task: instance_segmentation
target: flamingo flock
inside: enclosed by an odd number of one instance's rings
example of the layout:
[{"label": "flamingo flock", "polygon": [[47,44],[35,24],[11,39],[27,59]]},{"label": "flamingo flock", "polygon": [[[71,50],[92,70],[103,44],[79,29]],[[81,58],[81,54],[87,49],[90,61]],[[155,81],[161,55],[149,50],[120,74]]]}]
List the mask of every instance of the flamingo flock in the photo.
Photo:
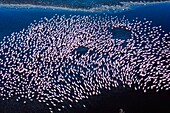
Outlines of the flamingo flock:
[{"label": "flamingo flock", "polygon": [[[45,103],[48,107],[50,112],[54,112],[53,108],[56,107],[60,113],[65,107],[62,103],[67,102],[69,107],[72,107],[72,103],[77,102],[83,99],[88,99],[90,96],[99,95],[102,89],[106,89],[110,90],[120,86],[133,88],[135,90],[142,90],[146,92],[149,90],[153,90],[157,92],[161,90],[170,90],[170,34],[164,32],[161,26],[153,26],[151,21],[145,19],[141,21],[134,19],[131,23],[128,19],[109,16],[102,17],[74,15],[69,17],[56,15],[52,19],[45,18],[38,22],[34,21],[28,28],[16,33],[13,33],[9,36],[4,37],[0,44],[0,96],[5,100],[12,98],[10,97],[17,96],[16,101],[20,101],[22,99],[28,99],[31,101],[37,100],[41,103]],[[113,32],[116,29],[123,29],[130,33],[129,38],[113,38]],[[82,107],[86,107],[85,103]],[[25,104],[27,101],[23,101]]]}]

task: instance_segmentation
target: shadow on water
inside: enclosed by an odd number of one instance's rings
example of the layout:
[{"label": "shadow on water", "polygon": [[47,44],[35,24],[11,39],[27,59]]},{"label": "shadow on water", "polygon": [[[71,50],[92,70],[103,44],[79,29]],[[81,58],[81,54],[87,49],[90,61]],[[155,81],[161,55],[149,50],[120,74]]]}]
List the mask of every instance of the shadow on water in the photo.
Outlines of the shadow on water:
[{"label": "shadow on water", "polygon": [[[120,113],[120,109],[121,109],[126,113],[169,113],[170,111],[169,107],[168,107],[170,103],[169,100],[170,99],[168,91],[167,92],[165,91],[159,92],[157,93],[153,91],[149,91],[146,93],[141,92],[143,91],[134,91],[130,89],[129,90],[118,88],[119,89],[114,89],[110,91],[107,91],[100,95],[92,98],[91,104],[89,104],[87,113]],[[115,92],[114,90],[122,91],[123,92]]]},{"label": "shadow on water", "polygon": [[[26,99],[27,103],[23,103],[25,100],[23,99],[18,102],[16,101],[17,97],[13,97],[7,100],[3,101],[0,101],[0,113],[47,113],[49,112],[48,107],[44,104],[34,100],[35,101],[31,101],[27,100]],[[2,100],[2,98],[0,99]]]},{"label": "shadow on water", "polygon": [[[170,111],[169,107],[170,103],[170,101],[169,92],[164,91],[160,92],[149,91],[146,93],[141,92],[143,91],[133,91],[132,89],[128,88],[124,88],[118,87],[120,88],[115,88],[109,91],[107,90],[103,90],[101,95],[94,96],[89,98],[90,99],[84,99],[78,103],[73,103],[72,106],[74,107],[64,109],[60,112],[56,111],[55,113],[120,113],[120,110],[122,110],[126,113],[169,113]],[[11,98],[10,100],[0,101],[0,113],[49,113],[48,107],[43,104],[36,101],[31,102],[27,101],[27,103],[23,105],[23,101],[17,102],[16,103],[15,98]],[[82,107],[83,103],[86,107]]]}]

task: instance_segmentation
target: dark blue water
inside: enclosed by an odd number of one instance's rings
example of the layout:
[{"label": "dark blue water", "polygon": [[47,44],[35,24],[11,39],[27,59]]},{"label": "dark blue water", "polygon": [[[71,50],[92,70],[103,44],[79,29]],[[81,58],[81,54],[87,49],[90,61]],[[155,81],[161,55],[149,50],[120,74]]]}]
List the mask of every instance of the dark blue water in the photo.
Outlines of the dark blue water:
[{"label": "dark blue water", "polygon": [[113,10],[106,11],[100,12],[87,12],[79,11],[63,10],[59,10],[35,8],[29,8],[31,9],[25,8],[17,8],[19,9],[13,8],[0,8],[0,36],[1,38],[5,36],[9,35],[13,32],[17,32],[23,29],[23,28],[27,28],[27,26],[35,20],[39,21],[40,19],[44,17],[51,18],[56,14],[61,15],[66,15],[66,16],[71,14],[74,15],[93,15],[97,14],[99,16],[103,16],[104,13],[108,15],[117,16],[121,17],[124,15],[130,20],[134,19],[137,17],[139,17],[139,19],[143,20],[143,18],[147,18],[148,20],[152,20],[154,25],[159,26],[157,25],[162,25],[163,29],[167,32],[169,32],[170,30],[170,21],[169,23],[170,17],[170,3],[162,3],[158,4],[143,6],[138,7],[134,6],[131,9],[131,10],[114,13],[116,12]]},{"label": "dark blue water", "polygon": [[38,0],[43,2],[46,3],[44,2],[49,2],[49,4],[54,5],[63,6],[75,8],[78,7],[76,8],[81,8],[85,9],[99,7],[103,5],[107,5],[109,6],[118,4],[122,4],[120,2],[125,0]]}]

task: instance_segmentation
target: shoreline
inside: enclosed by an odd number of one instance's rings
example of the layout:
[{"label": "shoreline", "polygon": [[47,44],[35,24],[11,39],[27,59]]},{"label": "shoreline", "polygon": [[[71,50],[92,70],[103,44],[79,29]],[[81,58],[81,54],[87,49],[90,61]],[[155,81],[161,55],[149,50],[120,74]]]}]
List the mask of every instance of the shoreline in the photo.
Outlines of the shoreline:
[{"label": "shoreline", "polygon": [[0,8],[11,8],[20,9],[18,8],[27,9],[32,9],[36,8],[41,9],[45,9],[58,10],[73,11],[91,12],[96,12],[109,11],[111,10],[116,12],[118,11],[122,11],[129,10],[134,6],[138,7],[143,6],[153,5],[158,4],[170,3],[170,1],[163,1],[161,2],[121,2],[122,5],[116,5],[110,6],[106,5],[102,5],[99,7],[95,7],[87,9],[85,8],[72,8],[68,7],[54,6],[37,5],[29,4],[0,4]]}]

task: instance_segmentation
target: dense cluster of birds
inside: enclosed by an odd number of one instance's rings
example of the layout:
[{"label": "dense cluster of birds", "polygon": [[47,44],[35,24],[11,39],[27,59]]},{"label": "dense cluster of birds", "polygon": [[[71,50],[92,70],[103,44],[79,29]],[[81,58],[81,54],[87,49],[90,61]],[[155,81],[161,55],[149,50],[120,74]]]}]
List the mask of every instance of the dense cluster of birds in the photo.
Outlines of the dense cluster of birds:
[{"label": "dense cluster of birds", "polygon": [[[68,107],[72,107],[72,103],[76,102],[94,95],[99,95],[102,89],[106,89],[110,90],[120,86],[127,87],[131,87],[137,90],[141,89],[145,92],[148,90],[153,90],[157,91],[162,90],[169,90],[170,82],[170,69],[169,65],[170,59],[170,34],[164,32],[161,26],[156,27],[152,26],[152,22],[145,19],[141,21],[134,19],[131,23],[128,19],[109,16],[102,17],[96,16],[83,16],[75,15],[67,17],[63,15],[63,16],[56,15],[50,19],[45,18],[38,22],[34,21],[28,28],[16,33],[12,33],[11,36],[4,37],[0,44],[0,96],[3,100],[10,99],[10,97],[17,96],[16,101],[20,101],[22,98],[31,100],[29,101],[37,100],[40,102],[45,103],[49,108],[50,112],[53,112],[53,107],[57,107],[59,112],[66,107],[63,103],[68,103]],[[129,37],[116,38],[112,31],[117,29],[124,30],[130,33]],[[22,101],[25,103],[28,101]]]}]

